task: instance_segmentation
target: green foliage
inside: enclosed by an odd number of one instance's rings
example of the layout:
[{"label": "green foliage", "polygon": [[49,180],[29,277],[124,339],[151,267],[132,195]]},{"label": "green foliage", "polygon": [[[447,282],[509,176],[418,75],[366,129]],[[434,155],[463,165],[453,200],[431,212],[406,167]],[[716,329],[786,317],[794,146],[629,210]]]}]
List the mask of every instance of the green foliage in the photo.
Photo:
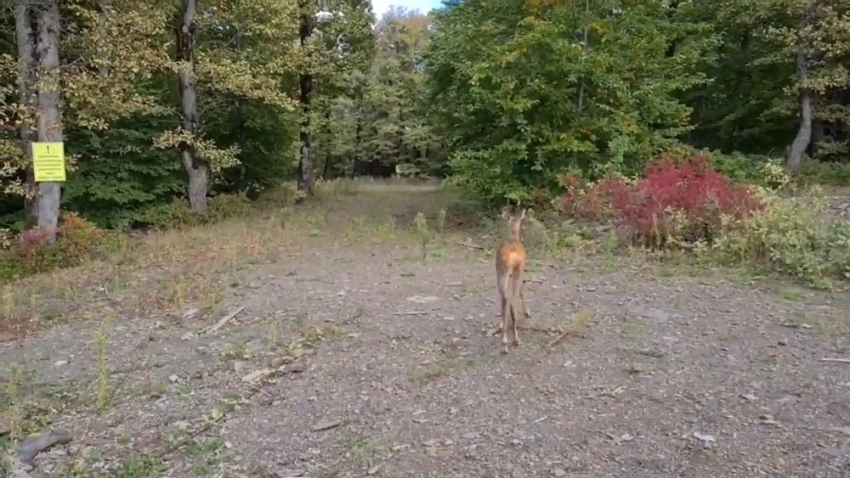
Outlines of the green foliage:
[{"label": "green foliage", "polygon": [[[699,30],[700,26],[676,18],[663,3],[648,0],[632,2],[618,14],[592,1],[586,13],[570,3],[536,5],[505,1],[463,3],[437,16],[437,28],[428,57],[430,100],[437,123],[458,148],[450,161],[458,182],[486,200],[528,199],[534,185],[556,188],[560,177],[569,169],[577,169],[596,176],[611,170],[639,172],[645,160],[687,131],[690,108],[675,98],[677,93],[703,83],[705,76],[694,68],[707,48],[715,43],[712,37],[695,34],[681,42],[680,36]],[[673,41],[680,41],[675,55],[666,54]]]},{"label": "green foliage", "polygon": [[238,194],[221,194],[211,198],[209,204],[209,212],[205,215],[199,215],[192,212],[189,203],[182,199],[175,199],[170,203],[151,208],[147,210],[137,218],[138,223],[144,227],[155,229],[178,229],[212,223],[235,217],[244,217],[254,210],[252,205],[244,195]]},{"label": "green foliage", "polygon": [[722,258],[737,263],[744,263],[768,270],[787,274],[809,285],[820,287],[828,286],[831,280],[850,278],[850,226],[843,222],[824,222],[821,214],[826,204],[821,192],[815,189],[807,198],[781,198],[769,193],[764,194],[770,205],[761,212],[739,223],[727,224],[726,233],[713,247],[713,252],[719,252]]},{"label": "green foliage", "polygon": [[799,175],[804,182],[818,184],[844,186],[850,185],[850,163],[844,162],[833,162],[805,161]]},{"label": "green foliage", "polygon": [[125,229],[135,225],[146,211],[159,205],[182,193],[185,188],[185,174],[173,153],[151,147],[152,137],[160,132],[150,118],[136,118],[120,122],[108,130],[98,133],[84,129],[72,130],[68,136],[68,149],[80,157],[79,169],[69,177],[62,199],[66,208],[79,213],[105,228]]}]

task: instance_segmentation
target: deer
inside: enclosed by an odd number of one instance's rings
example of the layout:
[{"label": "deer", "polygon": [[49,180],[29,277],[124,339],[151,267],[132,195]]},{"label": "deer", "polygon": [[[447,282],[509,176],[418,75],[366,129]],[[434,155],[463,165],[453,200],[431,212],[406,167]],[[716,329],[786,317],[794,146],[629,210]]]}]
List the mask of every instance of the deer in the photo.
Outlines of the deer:
[{"label": "deer", "polygon": [[520,213],[514,216],[510,215],[507,209],[503,210],[502,217],[508,221],[509,237],[502,244],[497,251],[495,257],[496,277],[501,306],[501,332],[502,354],[508,353],[508,327],[511,326],[513,335],[512,345],[516,347],[522,344],[518,335],[518,327],[516,313],[516,302],[518,298],[522,305],[522,310],[526,318],[530,316],[525,303],[522,291],[524,285],[523,274],[526,264],[526,254],[520,238],[520,233],[522,222],[526,215],[528,208],[522,208]]}]

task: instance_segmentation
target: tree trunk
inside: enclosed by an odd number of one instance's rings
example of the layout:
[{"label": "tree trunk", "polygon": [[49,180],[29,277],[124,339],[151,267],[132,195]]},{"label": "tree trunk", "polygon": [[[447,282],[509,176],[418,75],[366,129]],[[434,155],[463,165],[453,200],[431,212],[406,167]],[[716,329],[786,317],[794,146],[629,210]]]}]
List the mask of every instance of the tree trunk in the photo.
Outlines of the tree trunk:
[{"label": "tree trunk", "polygon": [[[39,68],[37,137],[40,142],[63,142],[63,128],[60,110],[60,87],[59,78],[60,72],[59,49],[60,19],[58,0],[49,0],[42,3],[38,11],[38,29],[37,56]],[[37,226],[47,232],[48,242],[55,240],[59,217],[61,196],[61,184],[57,182],[43,182],[38,184],[37,216]]]},{"label": "tree trunk", "polygon": [[[302,121],[300,135],[301,148],[298,169],[297,187],[299,191],[304,191],[311,195],[315,181],[313,169],[313,163],[311,142],[310,125],[311,100],[313,85],[313,77],[311,72],[303,72],[299,75],[300,93],[300,104],[302,112]],[[314,28],[313,12],[309,2],[305,0],[300,0],[299,5],[300,9],[299,38],[302,49],[306,48],[308,40],[312,36]]]},{"label": "tree trunk", "polygon": [[811,141],[812,129],[812,98],[811,93],[806,84],[808,78],[809,40],[808,30],[811,24],[816,0],[808,0],[800,25],[800,36],[798,42],[798,50],[796,60],[797,79],[799,92],[800,120],[798,131],[790,149],[786,162],[786,167],[789,171],[797,172],[801,169],[803,156]]},{"label": "tree trunk", "polygon": [[[112,0],[98,0],[97,4],[99,13],[99,20],[101,23],[101,28],[107,28],[109,19],[108,16],[112,3]],[[98,70],[99,77],[105,80],[109,75],[109,65],[105,63],[99,67]]]},{"label": "tree trunk", "polygon": [[[194,36],[196,28],[195,21],[197,10],[197,0],[182,0],[181,17],[176,29],[177,41],[177,59],[183,63],[178,75],[179,88],[181,101],[181,125],[183,129],[192,135],[196,134],[199,120],[194,70]],[[191,210],[196,213],[203,214],[207,213],[208,176],[209,168],[205,159],[200,157],[194,145],[188,142],[184,142],[180,144],[181,161],[188,174],[188,188]]]},{"label": "tree trunk", "polygon": [[29,0],[16,0],[15,13],[16,38],[19,64],[19,83],[18,88],[21,105],[24,111],[22,120],[19,127],[19,134],[22,142],[23,162],[26,179],[24,187],[24,202],[25,228],[29,228],[37,224],[37,194],[32,163],[32,142],[38,137],[32,116],[36,101],[36,75],[37,67],[35,55],[35,47],[37,26],[34,22],[33,13]]},{"label": "tree trunk", "polygon": [[[585,25],[583,31],[582,42],[582,50],[586,51],[588,47],[589,35],[589,17],[588,19],[590,9],[589,0],[585,0],[585,20],[584,18]],[[576,105],[579,112],[583,111],[584,103],[584,99],[585,87],[584,78],[580,78],[578,87]]]}]

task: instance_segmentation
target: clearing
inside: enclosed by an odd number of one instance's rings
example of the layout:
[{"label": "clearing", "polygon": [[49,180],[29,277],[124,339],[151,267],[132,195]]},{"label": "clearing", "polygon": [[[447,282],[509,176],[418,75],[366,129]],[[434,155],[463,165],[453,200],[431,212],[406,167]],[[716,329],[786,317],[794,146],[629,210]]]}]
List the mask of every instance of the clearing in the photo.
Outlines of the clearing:
[{"label": "clearing", "polygon": [[[733,272],[703,271],[578,248],[556,255],[540,253],[538,232],[526,222],[532,266],[525,295],[532,316],[521,334],[523,345],[502,356],[495,329],[498,309],[491,247],[499,237],[468,233],[451,208],[445,234],[430,243],[424,260],[419,236],[409,228],[417,212],[424,211],[433,225],[440,207],[454,203],[453,194],[430,185],[415,186],[376,182],[354,189],[330,187],[315,204],[187,231],[159,233],[135,240],[119,259],[22,281],[4,291],[5,322],[0,327],[0,378],[9,384],[1,398],[0,446],[15,451],[10,434],[66,430],[73,439],[37,455],[30,476],[211,477],[496,477],[850,476],[850,363],[821,359],[850,357],[850,328],[846,295],[814,292]],[[552,347],[550,329],[563,327],[584,309],[595,316]]]}]

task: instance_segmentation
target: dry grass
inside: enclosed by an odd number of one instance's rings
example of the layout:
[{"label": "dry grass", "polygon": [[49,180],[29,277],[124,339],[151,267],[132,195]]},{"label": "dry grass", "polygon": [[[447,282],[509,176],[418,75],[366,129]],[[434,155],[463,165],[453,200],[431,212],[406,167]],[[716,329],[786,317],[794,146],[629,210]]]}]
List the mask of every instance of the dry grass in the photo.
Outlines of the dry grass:
[{"label": "dry grass", "polygon": [[331,246],[361,246],[394,240],[416,239],[407,229],[419,210],[404,211],[400,216],[393,202],[398,195],[413,192],[423,193],[422,212],[433,216],[456,195],[437,183],[396,179],[382,180],[370,179],[347,179],[319,182],[314,199],[298,206],[293,205],[294,189],[288,185],[268,194],[273,200],[262,198],[254,215],[196,228],[151,233],[128,240],[128,247],[119,254],[80,266],[26,278],[4,287],[0,301],[0,341],[6,341],[61,321],[78,320],[108,316],[142,316],[154,318],[160,315],[180,312],[191,306],[206,309],[217,309],[234,274],[257,263],[286,261],[288,257],[297,256],[320,241]]}]

